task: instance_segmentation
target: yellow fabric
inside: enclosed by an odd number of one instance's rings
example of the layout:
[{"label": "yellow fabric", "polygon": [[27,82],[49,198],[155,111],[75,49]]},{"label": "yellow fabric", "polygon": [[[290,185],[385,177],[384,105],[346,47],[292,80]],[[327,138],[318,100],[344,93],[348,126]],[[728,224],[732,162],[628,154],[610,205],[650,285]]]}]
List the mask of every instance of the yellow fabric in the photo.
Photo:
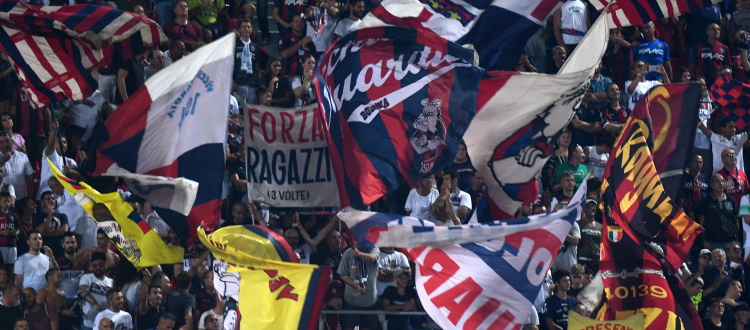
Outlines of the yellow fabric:
[{"label": "yellow fabric", "polygon": [[[184,248],[175,246],[167,245],[158,235],[133,209],[117,192],[105,194],[101,194],[84,182],[77,182],[66,177],[47,159],[50,168],[53,174],[68,192],[73,196],[76,201],[93,219],[97,220],[98,226],[104,230],[121,253],[139,270],[148,267],[161,264],[168,264],[181,263],[184,258]],[[105,205],[114,219],[105,221],[95,217],[92,209],[95,203],[101,203]]]},{"label": "yellow fabric", "polygon": [[[299,264],[258,258],[244,251],[264,251],[267,243],[242,226],[230,226],[218,230],[208,236],[202,228],[198,228],[198,237],[216,258],[230,265],[227,272],[240,272],[239,308],[242,316],[240,323],[242,329],[300,329],[302,323],[317,322],[317,313],[306,322],[300,319],[305,308],[312,308],[315,292],[318,287],[311,277],[316,273],[328,283],[328,272],[320,272],[321,268],[316,265]],[[308,306],[304,305],[308,300]]]},{"label": "yellow fabric", "polygon": [[615,329],[630,330],[638,330],[643,329],[644,319],[644,315],[639,313],[623,319],[611,321],[599,321],[590,319],[575,312],[569,312],[568,330],[588,330],[593,329],[610,330]]}]

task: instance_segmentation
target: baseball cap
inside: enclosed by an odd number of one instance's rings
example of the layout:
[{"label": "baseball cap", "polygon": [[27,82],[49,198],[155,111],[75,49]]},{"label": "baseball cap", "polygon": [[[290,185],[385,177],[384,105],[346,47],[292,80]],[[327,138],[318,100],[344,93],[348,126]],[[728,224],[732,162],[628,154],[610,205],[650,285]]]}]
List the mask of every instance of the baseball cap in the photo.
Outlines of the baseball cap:
[{"label": "baseball cap", "polygon": [[707,249],[702,249],[699,254],[699,255],[710,254],[711,254],[711,251]]}]

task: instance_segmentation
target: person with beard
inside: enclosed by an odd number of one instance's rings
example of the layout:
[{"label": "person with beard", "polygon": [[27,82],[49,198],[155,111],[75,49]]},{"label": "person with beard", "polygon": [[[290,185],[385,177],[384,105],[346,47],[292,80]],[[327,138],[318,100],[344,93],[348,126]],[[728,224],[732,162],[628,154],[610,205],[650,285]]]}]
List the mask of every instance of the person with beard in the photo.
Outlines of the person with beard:
[{"label": "person with beard", "polygon": [[111,270],[116,269],[120,261],[119,255],[110,249],[111,241],[105,232],[101,228],[97,230],[96,237],[96,242],[97,246],[85,250],[81,253],[77,254],[77,258],[80,266],[84,269],[88,269],[89,267],[90,258],[94,253],[99,252],[104,254],[106,259],[106,269]]},{"label": "person with beard", "polygon": [[109,307],[106,293],[112,289],[113,284],[113,280],[105,275],[107,270],[106,263],[106,255],[102,252],[97,251],[91,254],[90,266],[93,273],[88,273],[83,275],[80,281],[80,294],[84,302],[83,309],[84,317],[83,328],[93,329],[97,314],[101,311]]},{"label": "person with beard", "polygon": [[151,329],[156,327],[159,325],[161,317],[166,314],[165,308],[162,308],[162,291],[160,286],[152,284],[152,277],[147,274],[143,279],[144,283],[141,287],[140,302],[137,310],[136,319],[137,329]]},{"label": "person with beard", "polygon": [[103,318],[110,318],[115,325],[115,329],[133,329],[133,322],[130,314],[122,310],[124,303],[124,298],[122,293],[114,289],[110,289],[106,295],[109,308],[98,313],[94,322],[94,328],[98,328],[100,323]]},{"label": "person with beard", "polygon": [[[51,249],[47,246],[43,246],[43,241],[41,233],[35,230],[31,230],[27,239],[27,243],[29,246],[29,251],[17,259],[14,267],[15,279],[15,285],[21,288],[32,287],[36,290],[41,289],[47,285],[44,276],[49,269],[59,269],[54,257]],[[42,247],[44,250],[44,254],[41,253]]]},{"label": "person with beard", "polygon": [[75,233],[71,232],[66,232],[63,236],[63,245],[64,255],[56,259],[62,275],[62,282],[60,288],[64,291],[67,302],[67,306],[73,305],[77,301],[79,290],[79,282],[84,273],[84,269],[77,258],[77,242]]},{"label": "person with beard", "polygon": [[56,309],[44,302],[40,303],[37,302],[37,296],[36,291],[30,287],[23,289],[22,298],[24,308],[23,317],[29,321],[30,328],[36,330],[59,329],[59,318]]},{"label": "person with beard", "polygon": [[365,14],[365,4],[363,0],[349,0],[347,4],[349,14],[346,18],[342,18],[337,24],[334,30],[334,40],[337,40],[343,36],[357,28]]}]

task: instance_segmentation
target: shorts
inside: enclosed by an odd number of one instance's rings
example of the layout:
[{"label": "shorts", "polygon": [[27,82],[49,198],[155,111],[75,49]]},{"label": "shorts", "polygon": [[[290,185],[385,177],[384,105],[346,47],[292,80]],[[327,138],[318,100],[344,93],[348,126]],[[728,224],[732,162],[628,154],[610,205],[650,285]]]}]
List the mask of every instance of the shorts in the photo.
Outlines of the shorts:
[{"label": "shorts", "polygon": [[[359,315],[355,314],[340,314],[340,322],[342,328],[358,326],[371,329],[380,329],[380,323],[376,314],[363,314]],[[378,311],[377,304],[367,307],[361,307],[352,305],[344,301],[344,310],[350,310],[355,311],[359,310],[364,311]]]},{"label": "shorts", "polygon": [[15,262],[17,258],[17,248],[15,247],[0,247],[0,253],[1,259],[4,264],[13,265]]}]

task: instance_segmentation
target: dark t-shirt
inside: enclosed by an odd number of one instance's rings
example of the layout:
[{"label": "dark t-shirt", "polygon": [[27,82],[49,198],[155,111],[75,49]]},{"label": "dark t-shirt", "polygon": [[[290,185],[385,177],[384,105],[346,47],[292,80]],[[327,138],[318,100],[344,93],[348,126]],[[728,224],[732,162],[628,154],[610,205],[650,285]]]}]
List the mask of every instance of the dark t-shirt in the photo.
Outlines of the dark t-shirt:
[{"label": "dark t-shirt", "polygon": [[[310,264],[317,265],[326,266],[330,266],[333,270],[338,269],[338,266],[341,261],[342,257],[342,253],[339,251],[333,252],[324,247],[318,245],[317,251],[312,254],[310,258]],[[333,274],[334,280],[340,280],[340,275],[334,271]]]},{"label": "dark t-shirt", "polygon": [[561,299],[555,295],[552,295],[545,300],[546,313],[544,314],[545,318],[552,319],[555,324],[563,328],[563,329],[567,329],[568,321],[568,316],[569,314],[577,304],[576,300],[569,296],[567,296],[565,300]]},{"label": "dark t-shirt", "polygon": [[463,163],[452,163],[445,168],[447,169],[451,169],[456,171],[459,175],[459,180],[458,184],[460,190],[466,191],[472,186],[473,180],[473,172],[474,168],[470,160],[467,157],[467,161]]},{"label": "dark t-shirt", "polygon": [[19,306],[11,307],[7,307],[0,304],[0,320],[3,320],[0,323],[0,330],[14,330],[14,325],[17,320],[22,317],[22,313]]},{"label": "dark t-shirt", "polygon": [[179,328],[185,324],[185,308],[189,306],[193,309],[197,308],[196,307],[196,302],[195,297],[187,292],[177,290],[170,293],[167,299],[167,311],[175,316],[176,320],[174,328]]},{"label": "dark t-shirt", "polygon": [[[62,256],[64,252],[62,248],[62,244],[63,238],[62,236],[57,237],[43,236],[44,245],[49,246],[52,250],[55,256]],[[53,213],[53,218],[50,222],[49,226],[49,230],[52,231],[57,230],[64,225],[69,225],[67,215],[58,213]],[[35,213],[32,219],[32,224],[35,228],[42,224],[45,220],[48,214],[42,213]]]},{"label": "dark t-shirt", "polygon": [[[381,297],[383,299],[387,299],[392,305],[401,305],[405,304],[412,299],[417,299],[417,294],[414,288],[407,285],[404,295],[399,295],[397,287],[390,286],[386,288]],[[387,316],[388,324],[388,329],[407,330],[411,330],[412,328],[410,324],[408,316],[394,316],[390,315]]]},{"label": "dark t-shirt", "polygon": [[[280,76],[277,82],[274,84],[272,98],[273,100],[277,100],[282,98],[289,93],[293,93],[290,82],[288,78],[283,76]],[[292,107],[294,102],[294,98],[290,97],[286,103],[272,102],[272,106],[276,107],[287,108]],[[270,78],[268,74],[261,79],[260,85],[269,88]]]},{"label": "dark t-shirt", "polygon": [[[119,67],[119,69],[129,72],[125,80],[125,84],[128,97],[131,97],[145,82],[144,68],[137,60],[134,59],[126,61],[123,61]],[[122,104],[123,101],[118,89],[116,92],[115,104]]]}]

